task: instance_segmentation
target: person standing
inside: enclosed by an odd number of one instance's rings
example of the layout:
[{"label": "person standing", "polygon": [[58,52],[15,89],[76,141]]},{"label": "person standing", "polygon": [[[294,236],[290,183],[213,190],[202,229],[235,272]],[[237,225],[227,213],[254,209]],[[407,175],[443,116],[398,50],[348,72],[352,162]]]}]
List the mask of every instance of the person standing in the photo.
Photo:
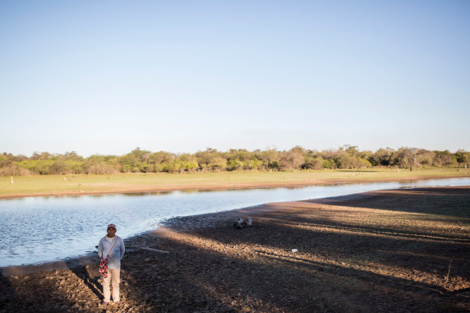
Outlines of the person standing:
[{"label": "person standing", "polygon": [[121,304],[119,290],[120,276],[121,260],[125,252],[125,247],[122,238],[115,235],[117,230],[115,224],[109,224],[107,228],[107,235],[100,240],[98,247],[98,254],[100,258],[108,258],[108,272],[107,277],[103,277],[103,290],[104,298],[102,305],[106,306],[110,301],[110,283],[112,283],[113,291],[113,302],[119,305]]}]

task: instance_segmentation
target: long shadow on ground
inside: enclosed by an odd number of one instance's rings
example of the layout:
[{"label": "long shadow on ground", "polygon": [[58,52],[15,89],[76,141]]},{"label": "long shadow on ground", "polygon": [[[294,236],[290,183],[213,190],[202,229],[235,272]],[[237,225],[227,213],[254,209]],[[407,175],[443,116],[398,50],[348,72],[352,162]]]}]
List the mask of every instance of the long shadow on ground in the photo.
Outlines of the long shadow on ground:
[{"label": "long shadow on ground", "polygon": [[[466,258],[470,252],[469,233],[440,233],[412,223],[404,230],[385,227],[375,220],[362,222],[361,218],[381,215],[384,208],[377,204],[375,208],[368,204],[366,212],[355,212],[353,200],[346,203],[334,202],[334,210],[322,201],[297,202],[291,211],[268,210],[258,217],[253,228],[235,232],[227,226],[219,228],[195,229],[184,239],[170,239],[169,247],[188,252],[196,249],[193,256],[181,258],[190,261],[183,264],[197,270],[192,274],[200,281],[211,286],[220,284],[221,279],[232,290],[242,290],[253,299],[269,303],[285,311],[302,312],[326,307],[334,311],[415,311],[432,312],[468,310],[470,304],[468,296],[470,265]],[[455,222],[453,208],[459,213],[464,208],[470,209],[470,193],[458,190],[459,197],[444,196],[435,201],[439,195],[433,195],[434,207],[429,204],[430,214],[439,214],[439,208],[444,205],[447,228],[443,231],[451,230]],[[413,195],[406,198],[401,195],[401,200],[406,202],[410,212],[421,211],[423,196]],[[337,220],[338,208],[351,216],[349,222]],[[394,203],[396,199],[387,194],[389,203]],[[298,248],[299,254],[291,254],[291,248]],[[195,265],[199,256],[204,260]],[[404,209],[398,208],[397,214],[402,213]],[[358,201],[356,208],[363,208]],[[392,204],[387,206],[386,210],[393,208]],[[379,221],[390,217],[380,217]],[[395,212],[389,212],[391,218]]]},{"label": "long shadow on ground", "polygon": [[[397,199],[394,194],[377,195],[374,201],[309,201],[277,205],[285,210],[265,209],[262,214],[253,216],[254,227],[234,231],[229,220],[182,232],[169,229],[164,237],[142,236],[127,240],[128,253],[122,262],[121,293],[126,306],[118,307],[113,305],[107,308],[108,312],[227,312],[466,312],[470,309],[470,264],[467,260],[470,250],[468,230],[455,231],[454,227],[461,227],[454,218],[464,208],[470,209],[470,193],[457,192],[458,197],[433,195],[434,202],[423,199],[427,194],[398,195],[406,206],[393,209]],[[29,277],[2,278],[2,290],[9,291],[10,296],[0,298],[3,310],[21,312],[98,312],[99,293],[94,291],[97,263],[90,268],[78,268],[50,273],[38,273]],[[431,217],[441,216],[444,220],[439,231],[429,226],[432,222],[413,221],[406,215],[410,212],[426,215],[419,206],[427,201]],[[136,249],[140,246],[168,250],[170,254],[162,254]],[[203,217],[186,217],[188,224],[202,221]],[[389,223],[395,219],[403,222],[395,227]],[[440,206],[448,210],[439,214]]]}]

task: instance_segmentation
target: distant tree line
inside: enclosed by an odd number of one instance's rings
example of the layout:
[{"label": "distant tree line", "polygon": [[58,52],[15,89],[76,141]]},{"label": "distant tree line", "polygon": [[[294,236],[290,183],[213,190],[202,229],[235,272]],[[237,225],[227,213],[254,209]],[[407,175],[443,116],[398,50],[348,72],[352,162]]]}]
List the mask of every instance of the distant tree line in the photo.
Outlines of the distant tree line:
[{"label": "distant tree line", "polygon": [[397,167],[411,169],[422,167],[461,167],[470,165],[470,152],[459,150],[454,153],[447,151],[432,151],[423,149],[404,147],[398,149],[382,148],[374,152],[365,150],[361,151],[355,146],[345,145],[337,149],[320,151],[307,149],[297,146],[287,151],[279,151],[274,148],[268,148],[263,151],[259,150],[251,151],[243,149],[231,149],[225,153],[211,148],[191,154],[187,153],[179,154],[161,151],[153,152],[137,148],[131,152],[122,156],[110,155],[95,155],[85,158],[73,151],[62,154],[52,154],[47,152],[35,153],[30,157],[6,153],[0,154],[0,176],[67,174],[104,174],[127,173],[153,173],[166,172],[171,173],[250,170],[273,171],[317,170],[326,169],[362,169],[374,167]]}]

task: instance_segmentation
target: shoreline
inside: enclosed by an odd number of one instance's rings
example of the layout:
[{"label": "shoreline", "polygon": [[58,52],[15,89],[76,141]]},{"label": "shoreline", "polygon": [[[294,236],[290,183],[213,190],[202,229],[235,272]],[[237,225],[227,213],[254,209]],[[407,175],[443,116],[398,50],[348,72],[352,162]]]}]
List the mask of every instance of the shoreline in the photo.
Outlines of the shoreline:
[{"label": "shoreline", "polygon": [[[168,237],[168,232],[183,232],[200,227],[204,227],[200,223],[189,226],[184,222],[191,220],[199,220],[204,219],[204,222],[220,222],[221,218],[215,218],[216,216],[223,217],[224,222],[228,223],[241,215],[243,216],[263,214],[269,206],[271,211],[284,204],[288,205],[299,202],[316,201],[320,202],[325,201],[329,202],[342,201],[358,201],[370,197],[375,193],[381,191],[400,191],[404,189],[380,189],[382,190],[369,191],[329,197],[314,199],[288,201],[284,202],[270,202],[262,204],[226,211],[172,217],[165,220],[155,230],[148,230],[123,240],[132,242],[141,239],[144,237],[151,236],[162,238]],[[0,267],[0,274],[7,276],[33,274],[41,271],[60,270],[64,270],[79,266],[85,266],[91,264],[91,262],[99,262],[96,251],[91,251],[81,255],[63,258],[59,260],[42,262],[32,264],[16,265]],[[470,185],[464,186],[452,187],[448,186],[440,187],[430,186],[406,188],[408,190],[432,189],[445,188],[470,188]]]},{"label": "shoreline", "polygon": [[[121,276],[121,298],[124,302],[123,308],[110,303],[108,312],[190,312],[310,312],[423,312],[470,311],[470,212],[470,186],[450,186],[381,190],[309,200],[269,203],[257,206],[221,212],[171,218],[163,222],[161,227],[126,239],[126,255],[122,261]],[[0,268],[0,310],[28,312],[44,311],[103,312],[98,305],[102,297],[97,254],[92,252],[80,257],[42,264]],[[231,224],[237,216],[253,218],[253,226],[237,230]],[[169,254],[154,253],[152,249],[167,250]]]},{"label": "shoreline", "polygon": [[[147,236],[154,236],[162,238],[166,237],[169,230],[179,232],[183,232],[189,229],[187,226],[182,226],[181,221],[186,221],[192,219],[205,219],[206,217],[223,216],[232,219],[236,218],[239,214],[246,215],[249,213],[252,215],[262,213],[266,207],[277,204],[299,202],[297,201],[289,201],[285,202],[276,202],[268,203],[220,212],[199,214],[184,216],[178,216],[167,219],[156,229],[146,231],[123,240],[127,241],[135,241]],[[63,258],[58,260],[42,262],[30,264],[16,265],[0,267],[0,272],[3,276],[26,275],[44,271],[61,270],[65,270],[79,266],[85,266],[95,262],[99,262],[96,251],[85,253],[81,255]],[[368,192],[357,193],[310,200],[333,200],[338,201],[364,197]],[[310,201],[308,200],[298,200],[301,201]],[[400,190],[398,189],[390,189],[393,190]]]},{"label": "shoreline", "polygon": [[174,187],[142,188],[118,190],[98,191],[61,192],[30,193],[24,194],[0,195],[0,200],[4,200],[34,197],[67,196],[111,195],[116,194],[141,193],[184,191],[221,191],[232,190],[255,189],[286,188],[299,188],[311,186],[328,185],[357,184],[377,183],[396,182],[402,183],[407,182],[436,179],[438,180],[443,179],[466,178],[470,177],[468,174],[463,175],[423,177],[421,176],[397,179],[383,179],[361,180],[340,180],[336,181],[326,180],[320,180],[308,182],[293,182],[273,183],[269,184],[265,183],[249,183],[227,184],[219,184],[218,186],[204,185],[193,185],[182,187]]}]

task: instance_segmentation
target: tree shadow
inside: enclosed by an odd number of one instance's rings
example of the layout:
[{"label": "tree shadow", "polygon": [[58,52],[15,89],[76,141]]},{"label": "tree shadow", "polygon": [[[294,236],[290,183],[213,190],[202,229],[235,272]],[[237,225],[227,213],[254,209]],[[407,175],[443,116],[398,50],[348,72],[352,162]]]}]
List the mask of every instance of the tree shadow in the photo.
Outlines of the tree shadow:
[{"label": "tree shadow", "polygon": [[96,270],[94,271],[85,265],[78,265],[74,266],[70,266],[69,268],[72,273],[74,273],[77,278],[81,280],[81,281],[89,290],[93,292],[98,299],[102,300],[103,298],[102,290],[101,286],[99,273],[96,273]]},{"label": "tree shadow", "polygon": [[4,277],[2,271],[0,271],[0,312],[4,311],[6,312],[13,302],[17,301],[17,296],[11,284],[9,279],[6,277]]},{"label": "tree shadow", "polygon": [[[457,303],[452,309],[458,311],[461,306],[469,306],[469,300],[462,294],[467,293],[470,276],[470,264],[467,260],[470,253],[470,240],[466,233],[441,233],[434,230],[421,227],[406,229],[385,227],[381,224],[361,223],[362,216],[353,216],[350,223],[336,219],[335,214],[349,214],[355,211],[353,201],[335,201],[313,200],[284,205],[292,210],[276,210],[269,208],[257,211],[254,227],[237,231],[231,229],[228,222],[204,229],[195,229],[189,232],[210,246],[219,244],[230,251],[230,246],[243,251],[255,249],[255,255],[244,258],[242,253],[234,258],[223,257],[219,262],[214,262],[214,268],[218,268],[225,262],[235,262],[240,267],[244,267],[239,259],[250,259],[255,272],[266,270],[296,277],[306,285],[312,284],[318,289],[315,278],[319,273],[329,276],[331,280],[322,280],[323,286],[319,289],[334,289],[335,281],[344,283],[338,290],[359,302],[362,287],[381,301],[367,299],[376,305],[375,310],[380,306],[380,301],[392,307],[391,300],[400,303],[409,303],[414,297],[413,311],[442,311],[442,299],[447,297]],[[468,193],[464,193],[463,199],[445,196],[436,201],[438,194],[433,195],[434,206],[431,211],[439,213],[443,206],[448,209],[441,212],[449,227],[460,221],[448,207],[453,207],[454,201],[468,200]],[[395,199],[389,199],[391,204],[385,210],[392,212],[416,212],[423,213],[421,209],[415,206],[422,203],[422,195],[412,193],[405,211],[394,208]],[[265,301],[273,301],[280,307],[287,308],[285,300],[276,302],[265,295],[256,283],[249,288],[256,298]],[[382,214],[383,205],[372,205],[362,202],[355,203],[356,207],[367,210],[367,214]],[[226,216],[245,216],[250,214],[249,210],[240,210]],[[297,256],[288,255],[293,248],[297,248],[305,260],[299,260]],[[189,217],[187,223],[199,224],[205,217]],[[327,207],[326,203],[334,206],[334,210],[321,212],[321,207]],[[266,259],[262,265],[253,264],[253,259]],[[247,282],[246,276],[235,269],[234,273],[243,277],[242,282]],[[280,289],[278,293],[294,295],[288,290]],[[374,286],[382,291],[375,291],[362,285]],[[203,245],[200,250],[207,249],[208,255],[214,252]],[[243,283],[233,281],[234,285],[243,287]],[[470,201],[465,201],[463,207],[469,207]],[[171,245],[175,247],[182,244],[175,241]],[[462,194],[458,188],[453,192],[458,195]],[[265,280],[266,276],[261,275],[257,280]],[[326,293],[322,293],[327,301],[330,297]],[[277,278],[277,284],[282,285],[283,281]],[[312,204],[311,208],[301,203]],[[361,305],[369,306],[363,300]]]},{"label": "tree shadow", "polygon": [[[70,280],[74,280],[71,276],[64,273],[65,271],[60,271],[32,273],[28,275],[14,275],[1,280],[2,302],[0,309],[4,312],[64,312],[77,311],[81,309],[80,300],[76,295],[73,289],[64,288],[63,281]],[[12,288],[13,292],[8,292],[8,286]]]},{"label": "tree shadow", "polygon": [[[317,227],[326,228],[335,231],[346,230],[350,232],[365,233],[404,239],[417,239],[457,243],[470,244],[470,238],[464,234],[452,235],[448,235],[429,230],[428,231],[418,228],[414,230],[408,230],[397,228],[386,227],[378,225],[377,226],[363,225],[342,222],[320,217],[314,218],[309,218],[305,217],[292,219],[292,217],[287,213],[274,213],[269,217],[274,219],[273,224],[277,224],[281,225],[294,227],[300,224],[307,225],[312,228]],[[429,222],[433,221],[440,222],[444,221],[441,219],[428,218],[425,216],[420,216],[419,218],[415,217],[409,217],[410,220]],[[446,218],[445,222],[451,224],[458,225],[462,219]],[[350,211],[336,211],[336,213],[350,213]]]},{"label": "tree shadow", "polygon": [[383,210],[398,211],[410,213],[418,213],[457,218],[462,219],[466,224],[470,224],[470,212],[469,208],[470,198],[470,189],[463,187],[436,187],[434,188],[421,188],[390,190],[380,190],[357,195],[356,197],[340,197],[336,198],[307,200],[301,202],[313,204],[328,204],[338,206],[364,208]]},{"label": "tree shadow", "polygon": [[378,282],[385,282],[396,287],[404,289],[408,288],[412,286],[418,290],[426,290],[426,292],[431,291],[440,294],[445,294],[449,295],[453,293],[442,287],[418,282],[414,282],[404,279],[381,275],[368,271],[349,268],[332,264],[312,261],[310,260],[292,256],[287,256],[280,259],[278,255],[262,251],[259,251],[260,254],[267,258],[275,259],[280,262],[285,263],[296,264],[301,263],[303,267],[309,268],[317,271],[321,271],[334,274],[334,275],[346,277],[348,279],[352,278],[362,280],[369,283],[374,284]]},{"label": "tree shadow", "polygon": [[151,312],[237,312],[226,298],[220,296],[220,291],[203,284],[199,280],[194,278],[201,273],[194,273],[187,262],[188,260],[179,259],[180,255],[173,255],[167,256],[143,251],[135,250],[129,254],[129,258],[122,263],[122,273],[121,275],[124,279],[124,288],[121,289],[127,303],[139,304],[136,306],[132,306],[134,310],[150,311]]},{"label": "tree shadow", "polygon": [[[364,227],[324,220],[316,220],[308,218],[297,218],[295,222],[287,220],[290,216],[273,212],[274,216],[265,217],[263,221],[259,221],[255,229],[271,235],[264,234],[260,236],[252,235],[254,229],[239,232],[238,237],[224,236],[212,237],[210,233],[197,234],[202,237],[208,234],[210,239],[215,240],[224,244],[259,246],[286,251],[296,248],[302,252],[337,259],[348,259],[363,264],[372,260],[391,267],[399,266],[405,268],[417,270],[426,273],[437,271],[444,275],[450,260],[454,260],[453,274],[470,279],[468,271],[467,257],[470,253],[470,241],[459,238],[433,238],[427,233],[414,234],[410,233],[403,234],[392,230],[385,231],[380,228]],[[302,225],[302,228],[296,228],[295,225]]]},{"label": "tree shadow", "polygon": [[[401,311],[404,307],[403,301],[415,311],[434,311],[424,299],[431,298],[454,297],[454,293],[438,285],[413,281],[409,279],[380,274],[369,271],[323,262],[317,262],[307,258],[270,252],[274,249],[268,249],[255,240],[223,240],[221,246],[252,246],[261,248],[252,251],[258,258],[245,258],[243,254],[235,255],[202,246],[210,239],[220,243],[220,236],[206,236],[199,245],[195,245],[204,233],[198,232],[193,235],[194,242],[169,239],[169,243],[176,252],[185,255],[185,261],[167,265],[165,271],[178,280],[193,282],[191,286],[204,286],[205,290],[223,290],[224,297],[234,298],[240,291],[255,303],[263,303],[273,310],[289,312],[321,312],[327,309],[334,312],[354,311],[358,307],[362,311],[376,310],[384,303],[394,310]],[[437,299],[434,303],[436,312],[443,308]],[[384,291],[389,288],[393,295]],[[231,308],[239,309],[236,305]],[[452,304],[446,303],[444,307]]]},{"label": "tree shadow", "polygon": [[[362,223],[363,213],[351,214],[350,221],[338,219],[337,214],[350,214],[355,207],[339,201],[324,201],[284,204],[289,210],[265,210],[254,218],[254,227],[234,231],[229,220],[222,220],[210,226],[204,226],[181,233],[171,229],[163,240],[148,238],[139,242],[158,249],[169,250],[170,254],[162,254],[130,248],[122,261],[121,292],[126,307],[109,306],[106,311],[159,312],[413,312],[462,312],[470,310],[470,264],[467,260],[470,253],[470,245],[467,235],[436,234],[420,227],[414,231],[384,227],[380,224]],[[96,305],[86,306],[83,301],[102,297],[94,289],[96,285],[95,267],[90,269],[83,264],[58,273],[45,272],[21,278],[20,283],[12,285],[11,280],[1,277],[1,291],[6,291],[8,295],[0,298],[0,310],[21,312],[56,311],[102,312]],[[393,200],[379,207],[379,202],[350,202],[360,209],[367,203],[367,215],[376,206],[378,215],[384,210],[401,212],[403,208],[393,209]],[[423,202],[413,193],[405,212],[418,210],[412,206]],[[205,225],[200,223],[206,217],[187,217],[187,224]],[[453,206],[454,197],[445,197],[446,201],[436,201],[437,205]],[[249,209],[226,214],[230,220],[234,216],[251,214]],[[69,294],[83,284],[87,292]],[[441,214],[455,223],[454,214]],[[444,281],[450,269],[449,282]],[[133,245],[126,240],[126,246]]]}]

